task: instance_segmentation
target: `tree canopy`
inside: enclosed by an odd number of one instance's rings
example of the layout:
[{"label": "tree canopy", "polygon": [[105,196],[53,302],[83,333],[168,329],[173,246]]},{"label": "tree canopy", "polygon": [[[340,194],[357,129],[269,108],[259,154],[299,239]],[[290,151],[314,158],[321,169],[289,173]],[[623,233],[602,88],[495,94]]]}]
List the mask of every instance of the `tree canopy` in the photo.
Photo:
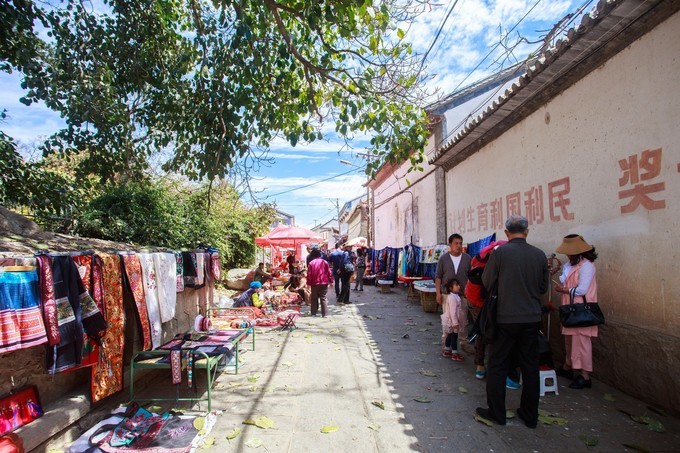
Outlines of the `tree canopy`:
[{"label": "tree canopy", "polygon": [[414,164],[423,161],[421,152],[427,135],[418,74],[420,64],[396,23],[407,23],[424,1],[418,0],[295,0],[106,0],[94,3],[66,0],[55,5],[27,0],[0,0],[0,71],[21,71],[25,93],[21,101],[28,105],[40,101],[63,116],[66,126],[45,141],[44,152],[87,151],[87,158],[79,162],[84,171],[108,180],[121,175],[133,177],[146,169],[150,156],[161,156],[164,170],[181,173],[195,180],[223,179],[235,163],[259,149],[266,149],[275,136],[283,136],[291,145],[323,139],[322,125],[331,122],[339,136],[348,138],[357,133],[371,133],[372,169],[384,162],[410,158]]}]

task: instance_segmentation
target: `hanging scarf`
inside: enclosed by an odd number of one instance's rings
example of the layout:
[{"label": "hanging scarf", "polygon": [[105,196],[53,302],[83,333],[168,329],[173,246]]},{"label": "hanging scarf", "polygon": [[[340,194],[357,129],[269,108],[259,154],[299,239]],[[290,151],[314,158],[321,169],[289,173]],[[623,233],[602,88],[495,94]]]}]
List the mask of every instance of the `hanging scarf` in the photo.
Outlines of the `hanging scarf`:
[{"label": "hanging scarf", "polygon": [[55,302],[51,258],[47,255],[42,254],[35,256],[38,264],[40,292],[44,320],[48,339],[49,346],[56,346],[60,341],[59,327],[58,325],[56,301]]},{"label": "hanging scarf", "polygon": [[102,284],[104,315],[108,322],[108,327],[101,340],[101,345],[99,357],[97,363],[93,366],[91,376],[91,392],[92,402],[96,402],[123,389],[123,358],[125,334],[125,315],[123,301],[123,296],[121,260],[120,256],[109,254],[98,254],[95,258],[95,262],[101,264],[102,274]]},{"label": "hanging scarf", "polygon": [[176,265],[176,292],[180,292],[184,291],[184,278],[183,261],[183,257],[182,252],[176,251],[174,253]]},{"label": "hanging scarf", "polygon": [[151,253],[139,253],[138,255],[142,272],[142,281],[148,316],[151,328],[151,340],[153,349],[158,348],[162,342],[162,324],[157,289],[157,280],[153,257]]},{"label": "hanging scarf", "polygon": [[176,262],[174,253],[152,253],[156,273],[156,277],[159,307],[160,307],[160,317],[162,324],[173,319],[175,315],[177,298],[176,283]]},{"label": "hanging scarf", "polygon": [[126,254],[121,256],[123,261],[126,279],[126,283],[134,299],[142,336],[142,350],[148,350],[152,348],[151,335],[151,331],[144,293],[144,287],[142,277],[142,271],[139,257],[135,254]]}]

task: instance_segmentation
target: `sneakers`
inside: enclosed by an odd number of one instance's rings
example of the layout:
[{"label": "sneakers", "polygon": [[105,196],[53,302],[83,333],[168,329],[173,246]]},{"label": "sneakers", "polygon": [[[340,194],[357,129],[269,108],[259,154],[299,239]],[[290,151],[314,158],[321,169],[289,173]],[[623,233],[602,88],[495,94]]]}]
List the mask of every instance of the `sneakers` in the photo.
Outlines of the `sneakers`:
[{"label": "sneakers", "polygon": [[451,350],[443,350],[442,352],[442,356],[445,357],[449,357],[449,359],[452,355],[452,354]]},{"label": "sneakers", "polygon": [[451,355],[451,359],[454,361],[464,361],[464,356],[461,355],[457,353],[452,353]]},{"label": "sneakers", "polygon": [[476,371],[475,372],[475,378],[479,380],[482,380],[486,378],[487,374],[487,372],[485,371],[478,370]]},{"label": "sneakers", "polygon": [[508,377],[506,377],[506,388],[514,390],[520,389],[521,388],[521,384],[518,382],[516,382]]}]

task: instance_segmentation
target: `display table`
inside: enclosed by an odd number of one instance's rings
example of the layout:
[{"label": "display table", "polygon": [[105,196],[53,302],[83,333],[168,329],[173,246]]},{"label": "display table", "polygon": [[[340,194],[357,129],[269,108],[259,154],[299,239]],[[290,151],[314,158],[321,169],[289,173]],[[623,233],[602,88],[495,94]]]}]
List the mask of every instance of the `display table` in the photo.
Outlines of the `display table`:
[{"label": "display table", "polygon": [[436,299],[436,284],[431,280],[421,280],[419,281],[414,281],[413,284],[414,289],[420,293],[421,304],[425,312],[434,313],[438,312],[438,305]]},{"label": "display table", "polygon": [[382,293],[390,293],[391,291],[391,287],[394,283],[394,281],[392,280],[381,279],[377,281],[377,282],[379,286]]},{"label": "display table", "polygon": [[427,280],[431,280],[431,277],[421,277],[409,276],[411,277],[403,276],[399,276],[398,279],[399,282],[406,284],[407,288],[407,300],[410,298],[417,298],[420,296],[415,292],[414,285],[415,282]]}]

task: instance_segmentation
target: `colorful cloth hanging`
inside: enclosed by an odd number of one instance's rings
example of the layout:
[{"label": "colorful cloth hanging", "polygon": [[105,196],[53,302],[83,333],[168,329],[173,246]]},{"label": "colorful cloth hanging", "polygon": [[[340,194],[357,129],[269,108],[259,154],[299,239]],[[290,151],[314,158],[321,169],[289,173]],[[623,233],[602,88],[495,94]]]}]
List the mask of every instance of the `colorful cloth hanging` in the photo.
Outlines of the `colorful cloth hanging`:
[{"label": "colorful cloth hanging", "polygon": [[48,341],[40,306],[38,275],[36,266],[8,266],[0,268],[0,354],[45,343]]},{"label": "colorful cloth hanging", "polygon": [[53,256],[52,261],[52,272],[60,335],[60,342],[51,353],[47,353],[48,372],[52,374],[68,370],[81,365],[83,357],[84,333],[92,339],[99,339],[106,328],[106,323],[103,316],[92,298],[85,289],[75,262],[71,256]]},{"label": "colorful cloth hanging", "polygon": [[123,298],[121,259],[118,255],[106,254],[97,254],[95,262],[100,261],[102,269],[103,313],[107,321],[108,327],[101,339],[101,345],[99,359],[92,369],[91,380],[91,392],[92,402],[96,402],[123,389],[123,358],[125,334],[125,316]]},{"label": "colorful cloth hanging", "polygon": [[151,328],[148,315],[144,293],[144,286],[142,276],[142,270],[139,258],[136,254],[125,254],[120,256],[123,261],[126,280],[125,281],[134,299],[142,336],[142,350],[149,350],[152,348],[151,333]]},{"label": "colorful cloth hanging", "polygon": [[162,326],[160,308],[158,297],[156,271],[154,263],[153,255],[149,253],[138,253],[140,265],[142,270],[142,281],[148,316],[151,329],[151,336],[152,348],[155,349],[162,344]]},{"label": "colorful cloth hanging", "polygon": [[162,323],[168,322],[174,318],[175,314],[177,298],[176,283],[176,262],[174,253],[153,253],[153,260],[156,272],[157,293],[160,311],[160,318]]},{"label": "colorful cloth hanging", "polygon": [[[99,311],[103,314],[102,306],[101,269],[101,265],[93,265],[93,256],[91,253],[72,256],[85,289],[90,295],[96,304]],[[79,367],[87,367],[92,366],[98,361],[99,353],[97,342],[92,339],[83,331],[83,341],[82,360]]]},{"label": "colorful cloth hanging", "polygon": [[48,346],[54,346],[60,343],[60,339],[56,302],[54,294],[54,290],[52,274],[52,266],[50,257],[44,254],[35,256],[38,264],[39,284],[41,301],[43,310],[43,314],[48,340]]},{"label": "colorful cloth hanging", "polygon": [[184,292],[184,276],[183,261],[183,257],[182,252],[176,251],[174,253],[176,265],[176,292]]}]

